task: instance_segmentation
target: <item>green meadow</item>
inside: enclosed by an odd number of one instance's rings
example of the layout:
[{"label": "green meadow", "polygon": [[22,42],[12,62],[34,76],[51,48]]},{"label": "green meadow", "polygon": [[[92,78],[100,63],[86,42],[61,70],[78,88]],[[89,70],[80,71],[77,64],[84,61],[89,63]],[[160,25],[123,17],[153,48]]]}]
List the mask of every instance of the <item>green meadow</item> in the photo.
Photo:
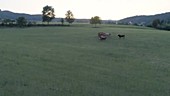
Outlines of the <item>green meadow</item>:
[{"label": "green meadow", "polygon": [[[170,31],[155,30],[155,29],[144,27],[129,26],[121,25],[99,25],[99,28],[94,28],[90,25],[82,24],[75,24],[68,27],[41,27],[19,28],[1,28],[0,31],[0,96],[170,96]],[[100,41],[97,36],[97,32],[108,32],[112,35],[104,41]],[[117,34],[126,34],[126,39],[118,38]]]}]

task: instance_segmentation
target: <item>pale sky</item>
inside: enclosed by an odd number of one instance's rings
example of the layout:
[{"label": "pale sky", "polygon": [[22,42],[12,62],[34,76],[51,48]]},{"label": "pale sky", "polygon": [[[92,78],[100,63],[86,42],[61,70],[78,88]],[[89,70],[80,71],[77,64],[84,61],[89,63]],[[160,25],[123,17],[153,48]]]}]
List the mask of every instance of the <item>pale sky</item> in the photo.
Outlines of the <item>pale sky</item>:
[{"label": "pale sky", "polygon": [[139,15],[152,15],[161,13],[170,12],[170,0],[0,0],[0,9],[3,10],[8,10],[19,13],[38,14],[42,14],[42,10],[44,6],[48,5],[53,7],[55,10],[55,17],[65,17],[66,11],[71,10],[73,13],[75,18],[90,18],[94,16],[98,16],[102,19],[105,20],[103,19],[110,20],[108,19],[117,20],[122,19],[126,17],[134,16]]}]

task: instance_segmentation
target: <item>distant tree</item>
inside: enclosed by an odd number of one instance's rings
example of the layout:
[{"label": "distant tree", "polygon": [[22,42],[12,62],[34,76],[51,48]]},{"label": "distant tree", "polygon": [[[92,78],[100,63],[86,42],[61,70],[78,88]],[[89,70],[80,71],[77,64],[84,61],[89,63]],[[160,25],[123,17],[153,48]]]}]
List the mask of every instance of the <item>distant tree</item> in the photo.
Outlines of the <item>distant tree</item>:
[{"label": "distant tree", "polygon": [[64,23],[64,18],[61,18],[61,22],[63,26]]},{"label": "distant tree", "polygon": [[22,27],[26,26],[27,22],[28,21],[24,18],[26,17],[19,17],[15,20],[17,21],[17,25],[20,27]]},{"label": "distant tree", "polygon": [[2,19],[2,24],[6,26],[13,26],[13,25],[15,21],[16,20],[8,19],[4,19],[3,21]]},{"label": "distant tree", "polygon": [[170,24],[170,18],[167,19],[167,24]]},{"label": "distant tree", "polygon": [[75,19],[73,14],[69,9],[65,15],[66,15],[66,19],[65,17],[66,21],[70,24],[73,23]]},{"label": "distant tree", "polygon": [[159,19],[155,19],[154,21],[153,19],[152,26],[155,28],[157,28],[159,24],[160,26],[161,22]]},{"label": "distant tree", "polygon": [[1,22],[5,25],[8,25],[11,21],[11,19],[5,19]]},{"label": "distant tree", "polygon": [[10,20],[12,21],[9,23],[13,24],[17,21],[13,20]]},{"label": "distant tree", "polygon": [[50,21],[55,18],[54,9],[55,8],[51,8],[53,7],[46,5],[48,6],[43,7],[42,16],[42,20],[43,22],[47,22],[49,24]]},{"label": "distant tree", "polygon": [[165,22],[165,20],[161,20],[160,23],[160,25],[163,25]]},{"label": "distant tree", "polygon": [[96,28],[97,23],[98,24],[101,24],[101,20],[99,16],[93,16],[95,17],[91,17],[90,22],[90,24],[94,24]]},{"label": "distant tree", "polygon": [[168,19],[167,24],[170,24],[170,20],[169,21]]}]

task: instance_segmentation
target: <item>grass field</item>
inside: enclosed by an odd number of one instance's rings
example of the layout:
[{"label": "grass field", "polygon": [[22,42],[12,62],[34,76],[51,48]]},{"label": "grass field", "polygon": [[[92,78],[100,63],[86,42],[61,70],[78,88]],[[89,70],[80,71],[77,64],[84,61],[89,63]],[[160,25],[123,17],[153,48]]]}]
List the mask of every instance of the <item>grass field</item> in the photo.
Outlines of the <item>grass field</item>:
[{"label": "grass field", "polygon": [[[89,25],[73,25],[70,27],[46,27],[24,28],[23,29],[17,28],[1,28],[0,31],[0,96],[170,96],[170,46],[170,32],[141,27],[113,25],[100,25],[100,28],[93,28]],[[97,33],[99,32],[110,32],[112,35],[105,41],[98,40]],[[119,39],[117,36],[118,33],[127,35],[125,39]]]}]

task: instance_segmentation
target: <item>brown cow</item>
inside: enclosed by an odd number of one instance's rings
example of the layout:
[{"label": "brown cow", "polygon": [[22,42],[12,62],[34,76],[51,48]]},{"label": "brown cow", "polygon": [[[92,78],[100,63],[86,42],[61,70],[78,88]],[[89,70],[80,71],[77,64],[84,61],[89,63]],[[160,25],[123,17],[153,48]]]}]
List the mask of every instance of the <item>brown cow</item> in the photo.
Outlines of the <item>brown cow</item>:
[{"label": "brown cow", "polygon": [[106,40],[108,36],[112,35],[110,33],[100,32],[98,34],[99,39],[102,40]]}]

